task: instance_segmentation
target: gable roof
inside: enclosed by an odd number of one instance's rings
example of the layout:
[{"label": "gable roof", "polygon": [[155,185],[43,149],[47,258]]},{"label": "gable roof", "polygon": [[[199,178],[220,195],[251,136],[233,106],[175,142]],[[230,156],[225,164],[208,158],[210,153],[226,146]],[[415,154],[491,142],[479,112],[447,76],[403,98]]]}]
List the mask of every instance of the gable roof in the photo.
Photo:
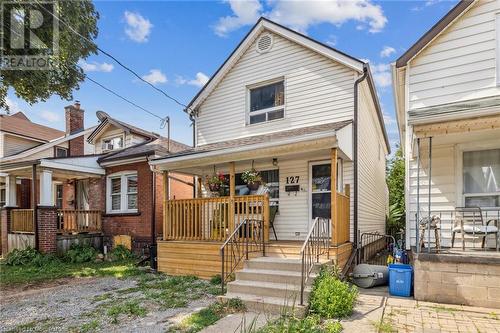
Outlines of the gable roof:
[{"label": "gable roof", "polygon": [[269,31],[294,42],[342,64],[360,73],[363,73],[363,66],[364,62],[358,59],[329,46],[300,33],[272,21],[266,18],[261,17],[228,57],[204,86],[189,103],[184,111],[191,114],[206,97],[211,93],[226,74],[237,62],[259,34],[265,30]]},{"label": "gable roof", "polygon": [[453,8],[442,18],[429,30],[414,44],[402,55],[397,59],[396,64],[397,68],[406,66],[409,60],[410,60],[420,52],[451,23],[465,12],[477,0],[460,0],[460,2]]},{"label": "gable roof", "polygon": [[0,115],[0,131],[10,133],[28,138],[35,140],[44,142],[48,142],[53,140],[64,136],[66,132],[49,127],[31,122],[24,113],[19,112],[12,115],[8,115],[4,114]]},{"label": "gable roof", "polygon": [[105,155],[100,157],[98,160],[99,163],[103,163],[129,159],[137,157],[141,157],[153,155],[163,156],[171,153],[175,153],[186,150],[190,148],[190,146],[181,143],[174,140],[170,139],[170,153],[168,148],[169,146],[168,139],[164,137],[159,137],[159,138],[146,141],[124,149],[115,152],[111,152]]},{"label": "gable roof", "polygon": [[97,111],[96,115],[100,122],[100,123],[95,129],[89,136],[87,140],[89,143],[93,143],[93,142],[99,135],[102,131],[106,129],[108,125],[112,125],[121,129],[128,133],[132,133],[149,139],[155,139],[160,137],[159,134],[148,131],[142,129],[119,120],[111,117],[106,112],[102,111]]}]

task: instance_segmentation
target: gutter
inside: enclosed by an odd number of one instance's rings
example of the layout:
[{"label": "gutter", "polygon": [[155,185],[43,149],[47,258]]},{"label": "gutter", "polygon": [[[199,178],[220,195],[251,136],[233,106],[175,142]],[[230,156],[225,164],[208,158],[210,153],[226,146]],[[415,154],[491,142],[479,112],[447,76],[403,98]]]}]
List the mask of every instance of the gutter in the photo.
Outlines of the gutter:
[{"label": "gutter", "polygon": [[354,219],[353,223],[354,236],[353,234],[354,246],[356,248],[358,248],[358,112],[359,105],[358,100],[359,96],[358,89],[359,84],[368,77],[368,66],[365,64],[363,68],[363,75],[356,80],[354,84],[354,110],[353,133],[353,140],[354,174],[354,210],[353,215]]}]

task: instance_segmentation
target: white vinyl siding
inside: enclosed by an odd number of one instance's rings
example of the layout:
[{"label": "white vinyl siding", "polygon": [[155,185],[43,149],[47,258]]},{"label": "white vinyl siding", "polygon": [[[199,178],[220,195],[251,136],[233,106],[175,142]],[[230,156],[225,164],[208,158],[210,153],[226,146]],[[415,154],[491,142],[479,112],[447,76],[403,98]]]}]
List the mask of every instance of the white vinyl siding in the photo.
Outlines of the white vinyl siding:
[{"label": "white vinyl siding", "polygon": [[359,160],[358,169],[359,194],[358,199],[358,224],[360,232],[376,232],[385,233],[385,224],[387,201],[387,194],[385,178],[385,154],[383,134],[377,118],[377,114],[368,89],[367,85],[364,81],[360,86],[359,120],[358,139],[358,156]]},{"label": "white vinyl siding", "polygon": [[[268,53],[260,54],[255,51],[255,42],[251,45],[215,89],[201,105],[196,125],[197,129],[197,144],[199,145],[283,130],[351,119],[353,111],[353,88],[355,72],[346,67],[282,37],[275,35],[272,49]],[[286,107],[285,118],[277,121],[246,126],[247,95],[247,87],[262,82],[275,79],[283,76],[285,83],[285,103]]]},{"label": "white vinyl siding", "polygon": [[3,138],[3,156],[10,156],[42,144],[42,142],[36,141],[31,140],[11,135],[4,133]]},{"label": "white vinyl siding", "polygon": [[497,45],[498,41],[496,29],[497,25],[496,18],[500,9],[498,0],[481,0],[455,22],[409,63],[409,108],[413,109],[483,97],[500,95],[500,90],[497,86]]},{"label": "white vinyl siding", "polygon": [[125,148],[144,142],[146,138],[131,133],[127,133],[123,130],[121,128],[117,128],[113,126],[109,126],[104,132],[100,133],[99,138],[96,140],[95,151],[98,154],[103,152],[103,142],[108,139],[121,136],[123,139],[123,148]]}]

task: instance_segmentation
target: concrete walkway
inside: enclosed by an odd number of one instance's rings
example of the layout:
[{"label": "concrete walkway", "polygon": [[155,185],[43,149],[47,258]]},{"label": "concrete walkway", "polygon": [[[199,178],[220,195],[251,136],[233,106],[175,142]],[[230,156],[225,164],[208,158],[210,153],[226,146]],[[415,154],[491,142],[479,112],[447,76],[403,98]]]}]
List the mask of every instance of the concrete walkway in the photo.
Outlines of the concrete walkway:
[{"label": "concrete walkway", "polygon": [[358,304],[352,317],[347,320],[341,321],[345,332],[365,333],[370,332],[421,332],[425,333],[442,332],[477,332],[500,333],[500,309],[493,309],[417,301],[411,298],[402,298],[387,295],[387,287],[365,290],[361,288]]}]

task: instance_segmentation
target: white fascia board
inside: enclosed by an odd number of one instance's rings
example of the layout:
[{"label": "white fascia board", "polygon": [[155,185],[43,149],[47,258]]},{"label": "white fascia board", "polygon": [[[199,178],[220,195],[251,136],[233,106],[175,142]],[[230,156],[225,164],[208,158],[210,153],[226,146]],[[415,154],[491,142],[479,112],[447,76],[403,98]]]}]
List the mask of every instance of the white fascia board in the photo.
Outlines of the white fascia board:
[{"label": "white fascia board", "polygon": [[140,162],[144,162],[149,160],[147,158],[146,156],[143,156],[139,157],[126,159],[114,160],[116,161],[101,162],[100,165],[104,167],[109,167],[123,165]]},{"label": "white fascia board", "polygon": [[41,159],[39,166],[44,168],[55,169],[61,169],[61,170],[78,172],[87,173],[101,175],[105,175],[105,169],[98,167],[91,167],[71,164],[69,163],[55,162],[51,160],[47,160]]},{"label": "white fascia board", "polygon": [[157,160],[149,161],[150,165],[156,166],[161,164],[179,162],[191,160],[208,157],[216,157],[216,156],[249,151],[260,149],[273,147],[290,144],[303,142],[317,139],[321,139],[336,136],[337,131],[331,129],[331,131],[300,136],[281,140],[243,146],[218,150],[189,154],[187,155],[169,158],[168,157]]},{"label": "white fascia board", "polygon": [[71,135],[65,136],[61,138],[35,147],[15,155],[7,156],[9,157],[0,158],[0,162],[6,162],[25,158],[44,150],[58,145],[80,136],[84,136],[95,129],[95,125],[94,127],[89,128],[77,133]]}]

